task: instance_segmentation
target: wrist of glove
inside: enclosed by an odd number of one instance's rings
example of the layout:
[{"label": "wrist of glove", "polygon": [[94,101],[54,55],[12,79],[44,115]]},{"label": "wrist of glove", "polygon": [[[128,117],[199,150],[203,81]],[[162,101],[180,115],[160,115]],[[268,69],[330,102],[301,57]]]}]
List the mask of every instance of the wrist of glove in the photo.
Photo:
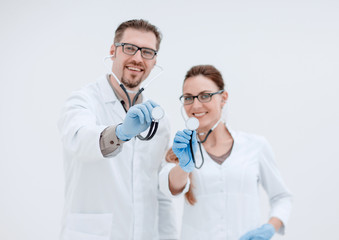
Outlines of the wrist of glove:
[{"label": "wrist of glove", "polygon": [[193,153],[196,153],[197,145],[196,132],[194,131],[188,130],[186,129],[182,131],[178,131],[175,136],[172,148],[173,151],[178,158],[179,160],[179,165],[184,171],[189,173],[189,172],[193,171],[195,166],[192,158],[192,154],[190,146],[190,140],[192,137],[192,141]]},{"label": "wrist of glove", "polygon": [[121,140],[125,141],[129,140],[147,129],[150,125],[152,121],[152,109],[159,105],[150,100],[143,103],[132,106],[128,111],[125,118],[123,123],[118,125],[116,128],[116,136]]},{"label": "wrist of glove", "polygon": [[116,130],[116,134],[117,138],[123,141],[128,141],[133,137],[135,136],[132,136],[124,134],[124,132],[122,129],[121,131],[121,127],[122,123],[121,122],[118,126],[117,124]]},{"label": "wrist of glove", "polygon": [[256,229],[252,230],[248,232],[239,239],[241,240],[270,240],[273,236],[275,233],[275,229],[273,225],[271,224],[265,224],[260,227]]}]

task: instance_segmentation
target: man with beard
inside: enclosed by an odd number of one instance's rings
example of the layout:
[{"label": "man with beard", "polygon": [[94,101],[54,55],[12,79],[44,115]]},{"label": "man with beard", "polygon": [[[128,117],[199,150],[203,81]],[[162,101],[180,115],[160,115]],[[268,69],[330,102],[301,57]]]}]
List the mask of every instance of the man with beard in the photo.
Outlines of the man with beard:
[{"label": "man with beard", "polygon": [[[63,143],[66,184],[64,214],[60,240],[99,239],[105,240],[122,239],[178,239],[172,200],[161,194],[158,190],[158,172],[161,166],[161,160],[169,146],[170,131],[167,117],[161,119],[158,130],[153,138],[148,141],[142,141],[135,137],[149,128],[152,120],[152,110],[158,105],[141,94],[137,95],[140,85],[148,76],[155,65],[161,39],[161,34],[155,26],[144,20],[132,20],[121,23],[115,33],[115,38],[110,50],[110,57],[113,62],[112,71],[108,74],[78,91],[73,92],[67,100],[59,121],[59,127]],[[130,106],[130,99],[136,98],[134,106]],[[119,86],[118,80],[124,85]]]}]

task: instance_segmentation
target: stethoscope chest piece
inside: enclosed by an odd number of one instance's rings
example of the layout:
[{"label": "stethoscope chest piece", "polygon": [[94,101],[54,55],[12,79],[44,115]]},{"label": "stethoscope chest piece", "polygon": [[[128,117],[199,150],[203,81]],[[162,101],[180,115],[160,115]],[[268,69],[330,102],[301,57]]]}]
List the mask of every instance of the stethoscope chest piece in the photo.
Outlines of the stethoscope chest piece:
[{"label": "stethoscope chest piece", "polygon": [[186,122],[185,124],[187,129],[191,130],[192,131],[196,130],[199,126],[199,121],[198,119],[194,117],[190,117]]},{"label": "stethoscope chest piece", "polygon": [[158,121],[164,117],[164,110],[159,106],[155,107],[152,111],[152,117],[154,121]]}]

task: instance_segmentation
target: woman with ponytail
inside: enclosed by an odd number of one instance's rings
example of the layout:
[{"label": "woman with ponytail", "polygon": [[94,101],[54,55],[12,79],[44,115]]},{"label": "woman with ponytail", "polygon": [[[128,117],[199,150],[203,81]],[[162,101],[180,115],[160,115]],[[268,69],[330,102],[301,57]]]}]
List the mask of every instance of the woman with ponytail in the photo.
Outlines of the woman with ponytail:
[{"label": "woman with ponytail", "polygon": [[[291,194],[284,183],[276,164],[271,146],[264,137],[232,130],[221,120],[223,107],[227,104],[228,94],[225,90],[224,83],[221,73],[214,67],[210,65],[200,65],[190,68],[185,77],[183,87],[183,94],[180,98],[187,116],[197,118],[200,124],[196,131],[185,129],[176,133],[172,148],[167,152],[166,159],[167,163],[160,173],[159,183],[161,191],[170,196],[178,196],[185,193],[185,203],[182,224],[181,240],[204,239],[251,240],[255,239],[268,240],[276,233],[284,234],[291,207]],[[267,194],[270,202],[271,210],[266,223],[261,222],[260,207],[259,184],[263,187]]]}]

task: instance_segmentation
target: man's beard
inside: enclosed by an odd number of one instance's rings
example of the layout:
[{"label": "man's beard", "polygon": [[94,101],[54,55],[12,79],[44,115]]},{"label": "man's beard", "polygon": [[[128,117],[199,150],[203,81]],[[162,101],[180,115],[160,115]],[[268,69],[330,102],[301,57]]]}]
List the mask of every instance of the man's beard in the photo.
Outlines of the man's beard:
[{"label": "man's beard", "polygon": [[121,80],[121,81],[124,85],[126,87],[132,89],[137,87],[141,83],[141,79],[137,80],[138,81],[131,82],[125,79],[124,78],[123,76]]}]

